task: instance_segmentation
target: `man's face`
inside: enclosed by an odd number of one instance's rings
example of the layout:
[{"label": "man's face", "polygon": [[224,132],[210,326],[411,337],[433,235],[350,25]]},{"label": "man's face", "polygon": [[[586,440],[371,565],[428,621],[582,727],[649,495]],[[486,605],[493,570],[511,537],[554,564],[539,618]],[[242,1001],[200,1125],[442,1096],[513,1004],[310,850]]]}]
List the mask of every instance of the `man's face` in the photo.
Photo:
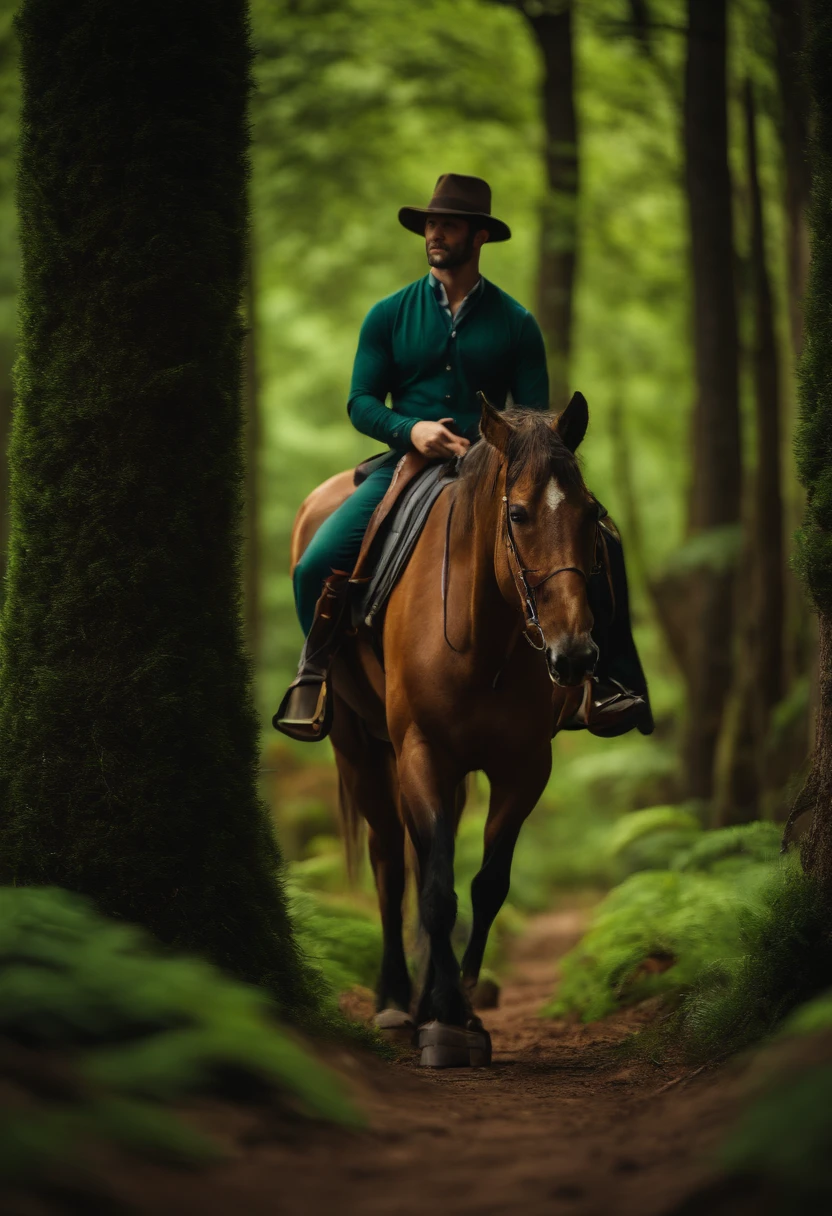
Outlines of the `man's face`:
[{"label": "man's face", "polygon": [[464,218],[447,215],[429,215],[426,220],[425,231],[426,248],[429,265],[439,269],[449,269],[465,265],[471,260],[475,253],[489,237],[486,230],[475,231],[472,224]]}]

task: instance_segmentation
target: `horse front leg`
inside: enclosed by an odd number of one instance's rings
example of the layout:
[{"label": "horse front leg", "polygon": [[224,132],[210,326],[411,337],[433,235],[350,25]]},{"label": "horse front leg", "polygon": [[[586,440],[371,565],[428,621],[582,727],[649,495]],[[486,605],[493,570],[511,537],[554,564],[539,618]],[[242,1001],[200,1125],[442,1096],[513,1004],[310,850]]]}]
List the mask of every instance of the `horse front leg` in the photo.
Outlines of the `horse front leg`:
[{"label": "horse front leg", "polygon": [[421,923],[429,942],[429,957],[424,988],[419,1001],[417,1019],[420,1023],[435,1020],[448,1026],[464,1027],[471,1018],[470,1004],[461,987],[459,967],[451,942],[451,935],[456,921],[457,903],[454,887],[454,841],[457,818],[457,793],[461,776],[450,757],[430,745],[418,729],[412,724],[405,733],[398,757],[398,773],[404,819],[416,853],[419,871],[419,910]]},{"label": "horse front leg", "polygon": [[462,960],[462,977],[464,989],[470,995],[478,981],[490,929],[509,892],[513,854],[522,824],[534,808],[546,785],[551,769],[551,748],[548,744],[538,753],[522,762],[513,759],[509,770],[508,766],[493,769],[487,772],[491,786],[489,810],[485,829],[483,863],[472,882],[471,890],[473,915],[471,935]]}]

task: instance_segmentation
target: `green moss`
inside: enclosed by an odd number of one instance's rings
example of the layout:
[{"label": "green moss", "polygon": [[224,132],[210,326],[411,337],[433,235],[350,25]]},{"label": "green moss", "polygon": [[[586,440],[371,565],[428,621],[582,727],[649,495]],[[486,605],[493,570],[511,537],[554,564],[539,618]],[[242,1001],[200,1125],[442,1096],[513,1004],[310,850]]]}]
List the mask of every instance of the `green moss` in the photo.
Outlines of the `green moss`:
[{"label": "green moss", "polygon": [[813,185],[810,219],[812,239],[812,265],[805,306],[805,348],[801,366],[801,416],[795,439],[800,477],[807,491],[807,506],[804,524],[798,536],[797,563],[816,606],[824,612],[832,612],[832,230],[829,219],[832,202],[832,77],[828,71],[832,54],[832,11],[824,0],[811,0],[809,11],[811,33],[805,64],[814,103],[814,121],[811,154]]},{"label": "green moss", "polygon": [[307,1014],[315,1008],[291,935],[279,874],[280,854],[256,790],[257,732],[240,624],[241,417],[239,300],[246,233],[247,125],[250,55],[244,0],[182,0],[178,2],[26,0],[18,15],[23,87],[19,193],[23,263],[18,401],[10,454],[13,508],[8,590],[0,635],[0,848],[3,880],[18,884],[57,884],[91,895],[103,911],[146,925],[159,939],[203,954],[245,979],[266,985],[285,1013]]},{"label": "green moss", "polygon": [[[743,908],[739,921],[739,949],[702,976],[680,1010],[678,1032],[692,1057],[708,1058],[747,1047],[776,1030],[786,1015],[832,982],[832,951],[823,904],[813,883],[803,873],[795,857],[769,867],[771,873],[754,906]],[[725,876],[729,882],[736,878],[736,871]]]},{"label": "green moss", "polygon": [[[7,1105],[0,1120],[0,1174],[10,1178],[33,1177],[54,1164],[71,1163],[78,1149],[91,1139],[106,1140],[134,1150],[193,1162],[216,1155],[216,1148],[164,1107],[195,1092],[247,1096],[269,1090],[277,1092],[282,1107],[294,1113],[353,1125],[361,1120],[338,1079],[275,1023],[272,1003],[259,991],[231,980],[201,960],[164,953],[135,927],[103,919],[84,901],[59,889],[0,889],[0,1042],[9,1046],[11,1054],[0,1053],[0,1075],[12,1060],[11,1080],[25,1091],[27,1059],[42,1060],[33,1072],[35,1100],[24,1101],[17,1110]],[[44,1098],[43,1078],[56,1061],[60,1063],[58,1097]]]}]

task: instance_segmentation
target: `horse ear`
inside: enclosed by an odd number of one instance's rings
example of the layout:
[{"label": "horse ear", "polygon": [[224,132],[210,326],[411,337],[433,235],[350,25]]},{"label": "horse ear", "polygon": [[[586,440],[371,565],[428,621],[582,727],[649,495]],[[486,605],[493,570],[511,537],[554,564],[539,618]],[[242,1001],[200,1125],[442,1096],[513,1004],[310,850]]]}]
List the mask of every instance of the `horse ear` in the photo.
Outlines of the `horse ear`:
[{"label": "horse ear", "polygon": [[570,451],[575,452],[585,435],[588,424],[588,407],[585,397],[579,392],[575,392],[567,406],[554,422],[553,427],[556,431],[565,445]]},{"label": "horse ear", "polygon": [[482,409],[480,425],[480,431],[486,441],[501,452],[505,452],[512,429],[504,415],[489,402],[484,393],[480,391],[477,395]]}]

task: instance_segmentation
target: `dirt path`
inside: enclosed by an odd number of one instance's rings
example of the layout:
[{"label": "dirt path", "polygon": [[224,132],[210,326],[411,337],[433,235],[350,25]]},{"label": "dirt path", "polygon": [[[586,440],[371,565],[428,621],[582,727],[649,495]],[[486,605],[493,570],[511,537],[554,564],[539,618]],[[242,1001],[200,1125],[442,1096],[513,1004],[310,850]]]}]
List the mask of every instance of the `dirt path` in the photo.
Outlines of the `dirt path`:
[{"label": "dirt path", "polygon": [[232,1152],[231,1160],[203,1174],[184,1175],[155,1167],[139,1167],[115,1187],[133,1211],[161,1216],[275,1216],[359,1216],[443,1216],[497,1214],[601,1216],[650,1216],[668,1212],[712,1176],[711,1154],[736,1107],[738,1082],[735,1075],[631,1062],[613,1050],[646,1014],[628,1013],[589,1027],[539,1019],[536,1011],[553,990],[557,958],[578,939],[583,913],[572,911],[537,918],[518,945],[499,1009],[484,1015],[494,1040],[495,1060],[491,1070],[420,1070],[414,1056],[391,1064],[341,1053],[336,1062],[348,1076],[370,1118],[370,1130],[351,1134],[324,1128],[268,1126],[260,1116],[224,1109],[200,1113],[200,1123],[211,1128]]}]

